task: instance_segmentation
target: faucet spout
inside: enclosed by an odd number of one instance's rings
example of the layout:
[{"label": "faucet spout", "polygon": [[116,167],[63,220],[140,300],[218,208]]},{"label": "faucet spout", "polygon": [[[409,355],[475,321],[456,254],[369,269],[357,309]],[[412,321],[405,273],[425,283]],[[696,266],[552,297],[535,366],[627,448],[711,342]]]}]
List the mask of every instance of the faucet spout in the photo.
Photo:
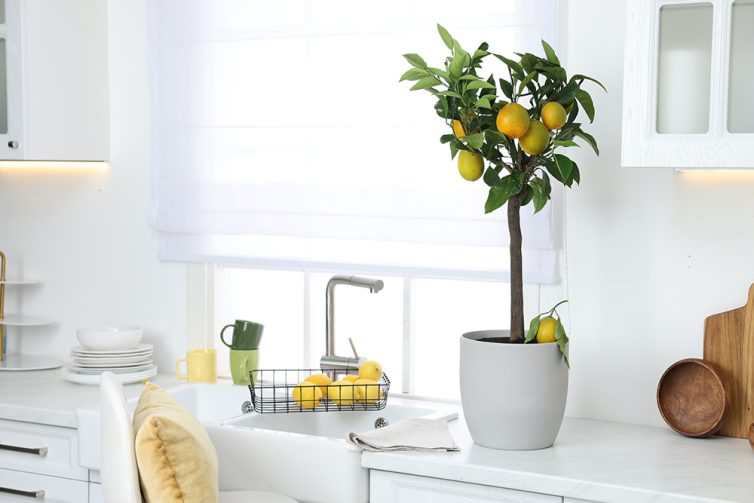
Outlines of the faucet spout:
[{"label": "faucet spout", "polygon": [[334,330],[334,289],[336,285],[342,284],[365,288],[369,289],[371,293],[376,293],[382,290],[384,286],[384,281],[377,279],[372,279],[355,276],[338,275],[333,277],[327,282],[326,293],[326,347],[325,356],[335,356],[334,339],[335,335]]}]

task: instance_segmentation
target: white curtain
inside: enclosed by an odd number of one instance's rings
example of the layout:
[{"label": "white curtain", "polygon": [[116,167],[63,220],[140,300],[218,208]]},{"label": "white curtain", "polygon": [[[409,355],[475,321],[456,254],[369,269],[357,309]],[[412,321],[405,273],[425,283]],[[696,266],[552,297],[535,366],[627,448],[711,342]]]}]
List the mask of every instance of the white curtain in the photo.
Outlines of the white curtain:
[{"label": "white curtain", "polygon": [[[446,147],[437,140],[449,130],[433,110],[434,98],[425,92],[409,92],[410,84],[397,79],[408,67],[401,54],[416,51],[434,66],[441,66],[447,51],[434,28],[439,21],[471,52],[485,40],[495,52],[540,51],[540,39],[555,40],[555,0],[499,0],[468,3],[422,0],[363,2],[350,0],[154,0],[150,2],[150,70],[152,110],[152,193],[151,224],[160,231],[162,259],[221,262],[266,267],[395,271],[405,274],[505,278],[508,272],[506,211],[483,215],[487,189],[482,181],[472,184],[461,179]],[[526,281],[549,282],[554,278],[555,250],[549,208],[534,216],[528,209],[523,212]],[[490,58],[494,73],[504,69]]]}]

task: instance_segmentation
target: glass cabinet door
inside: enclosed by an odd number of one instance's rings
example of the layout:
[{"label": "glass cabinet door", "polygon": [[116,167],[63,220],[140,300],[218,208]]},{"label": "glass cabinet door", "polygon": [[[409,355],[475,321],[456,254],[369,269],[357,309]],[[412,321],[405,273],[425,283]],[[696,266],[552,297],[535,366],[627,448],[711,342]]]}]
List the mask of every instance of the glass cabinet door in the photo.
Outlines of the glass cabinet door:
[{"label": "glass cabinet door", "polygon": [[22,53],[21,26],[21,0],[0,0],[0,160],[15,160],[23,158],[22,125],[23,121],[22,82],[22,64],[21,57]]},{"label": "glass cabinet door", "polygon": [[754,0],[734,0],[731,9],[731,22],[729,80],[728,91],[728,108],[727,131],[731,133],[754,133],[754,101],[751,96],[754,92]]}]

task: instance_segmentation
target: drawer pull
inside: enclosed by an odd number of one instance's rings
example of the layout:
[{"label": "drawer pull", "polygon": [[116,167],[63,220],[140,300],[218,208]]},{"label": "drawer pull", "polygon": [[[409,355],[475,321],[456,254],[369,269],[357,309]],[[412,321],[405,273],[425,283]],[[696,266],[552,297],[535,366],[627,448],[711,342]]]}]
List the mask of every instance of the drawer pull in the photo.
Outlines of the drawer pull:
[{"label": "drawer pull", "polygon": [[0,450],[6,450],[11,451],[31,454],[35,454],[41,456],[46,456],[48,451],[48,447],[34,448],[29,448],[10,445],[4,444],[0,444]]},{"label": "drawer pull", "polygon": [[36,499],[44,499],[45,495],[45,490],[32,491],[28,491],[13,489],[12,488],[0,487],[0,493],[5,493],[14,495],[23,496]]}]

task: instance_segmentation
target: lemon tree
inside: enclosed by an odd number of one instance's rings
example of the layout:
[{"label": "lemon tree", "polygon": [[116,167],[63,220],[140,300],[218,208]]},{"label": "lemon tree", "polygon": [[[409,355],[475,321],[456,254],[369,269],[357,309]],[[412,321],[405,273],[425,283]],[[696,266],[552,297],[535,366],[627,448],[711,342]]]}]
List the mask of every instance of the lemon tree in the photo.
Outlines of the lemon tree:
[{"label": "lemon tree", "polygon": [[[438,23],[438,33],[451,53],[439,67],[431,66],[418,54],[403,54],[411,67],[399,79],[414,82],[410,90],[423,90],[436,96],[435,112],[447,123],[448,133],[441,136],[440,142],[449,145],[451,158],[455,159],[460,152],[458,168],[463,179],[470,181],[482,180],[489,188],[485,206],[486,214],[506,205],[510,237],[511,305],[510,342],[524,342],[523,295],[520,208],[532,203],[536,212],[542,210],[551,196],[553,180],[569,188],[580,183],[580,171],[576,163],[564,153],[565,149],[587,145],[599,156],[597,140],[583,129],[583,115],[590,123],[594,121],[595,109],[591,95],[582,87],[586,84],[604,87],[600,82],[586,75],[576,74],[569,76],[552,47],[542,40],[543,56],[527,53],[517,53],[512,57],[491,52],[487,43],[483,43],[471,54]],[[482,75],[482,67],[489,62],[498,64],[498,74]],[[558,320],[557,327],[565,334]]]}]

